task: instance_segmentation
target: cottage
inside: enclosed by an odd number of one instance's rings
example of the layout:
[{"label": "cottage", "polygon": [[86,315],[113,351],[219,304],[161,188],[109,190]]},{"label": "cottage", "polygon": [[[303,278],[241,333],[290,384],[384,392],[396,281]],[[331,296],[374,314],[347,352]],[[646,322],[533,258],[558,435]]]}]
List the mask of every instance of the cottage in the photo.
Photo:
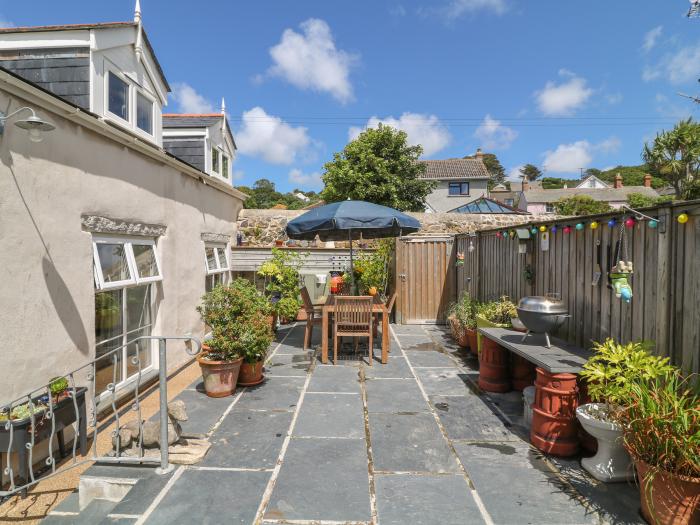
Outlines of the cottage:
[{"label": "cottage", "polygon": [[424,164],[426,168],[422,178],[427,180],[436,181],[436,187],[426,199],[426,212],[447,212],[464,205],[483,196],[487,196],[488,188],[489,173],[483,161],[483,153],[478,149],[474,159],[457,158],[441,160],[426,160],[418,161]]},{"label": "cottage", "polygon": [[[0,29],[0,99],[4,128],[0,128],[0,191],[3,213],[0,240],[0,270],[4,292],[0,300],[0,324],[6,349],[0,373],[0,402],[5,402],[142,335],[203,335],[204,328],[195,309],[206,288],[229,278],[229,246],[236,233],[236,220],[245,196],[230,185],[230,171],[236,148],[223,112],[215,117],[166,117],[167,126],[164,134],[161,117],[170,87],[143,28],[138,5],[132,22]],[[159,367],[155,345],[142,341],[119,351],[117,359],[102,360],[97,369],[98,395],[112,383],[118,392],[126,392],[155,374]],[[199,163],[190,152],[177,159],[178,130],[195,135],[206,147]],[[168,350],[170,368],[178,366],[188,358],[181,344]],[[132,359],[140,357],[141,374]],[[175,124],[187,121],[186,129]],[[220,154],[218,165],[213,150]]]}]

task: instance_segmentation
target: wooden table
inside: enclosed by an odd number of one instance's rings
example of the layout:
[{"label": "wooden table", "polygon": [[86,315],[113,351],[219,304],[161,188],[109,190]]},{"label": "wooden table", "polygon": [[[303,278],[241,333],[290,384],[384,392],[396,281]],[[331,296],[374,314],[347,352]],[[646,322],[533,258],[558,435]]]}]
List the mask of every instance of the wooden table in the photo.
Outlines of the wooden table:
[{"label": "wooden table", "polygon": [[563,373],[577,374],[581,372],[582,367],[594,353],[550,336],[551,344],[550,348],[545,347],[545,339],[543,334],[531,334],[523,341],[524,333],[502,328],[479,328],[480,335],[494,341],[500,345],[549,372],[554,374]]},{"label": "wooden table", "polygon": [[[382,364],[388,363],[389,343],[389,314],[385,304],[381,300],[378,295],[375,295],[372,310],[373,314],[381,314],[382,318],[382,326],[381,330],[382,340],[382,355],[381,360]],[[335,295],[329,295],[322,308],[322,363],[328,364],[329,338],[329,315],[335,311]],[[370,356],[373,358],[373,351]]]}]

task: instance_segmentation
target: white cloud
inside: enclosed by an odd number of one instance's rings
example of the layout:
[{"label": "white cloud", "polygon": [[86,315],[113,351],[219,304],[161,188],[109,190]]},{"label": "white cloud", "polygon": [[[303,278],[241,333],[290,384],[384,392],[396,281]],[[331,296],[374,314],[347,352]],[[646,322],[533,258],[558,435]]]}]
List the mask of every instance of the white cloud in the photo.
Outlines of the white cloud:
[{"label": "white cloud", "polygon": [[474,13],[480,11],[489,11],[499,15],[504,14],[507,10],[508,6],[505,0],[451,0],[446,5],[439,9],[440,13],[447,19],[455,19],[465,15]]},{"label": "white cloud", "polygon": [[574,114],[576,110],[583,106],[593,94],[593,89],[587,87],[587,81],[583,78],[577,76],[569,71],[563,69],[559,71],[559,75],[570,79],[559,84],[549,80],[542,90],[535,93],[536,100],[540,111],[546,115],[551,116],[568,116]]},{"label": "white cloud", "polygon": [[678,85],[696,81],[700,70],[700,42],[694,45],[687,46],[676,51],[675,54],[668,54],[655,64],[644,66],[642,73],[642,78],[646,83],[662,77],[667,79],[672,84]]},{"label": "white cloud", "polygon": [[646,34],[645,34],[642,47],[645,52],[651,51],[655,46],[663,31],[663,26],[658,26],[648,31]]},{"label": "white cloud", "polygon": [[177,105],[178,110],[183,113],[192,113],[196,114],[209,113],[213,113],[216,111],[212,103],[207,100],[192,87],[186,83],[179,82],[172,85],[172,96]]},{"label": "white cloud", "polygon": [[373,116],[368,121],[365,128],[353,127],[349,128],[349,139],[353,140],[366,128],[377,128],[380,124],[387,125],[406,132],[407,136],[407,142],[411,145],[422,145],[424,156],[429,156],[445,148],[451,142],[451,136],[446,126],[439,121],[438,116],[405,112],[397,119],[391,116],[384,118]]},{"label": "white cloud", "polygon": [[308,174],[304,174],[301,169],[294,168],[289,173],[288,177],[289,181],[295,184],[299,189],[304,190],[311,188],[322,188],[323,184],[320,174],[316,172]]},{"label": "white cloud", "polygon": [[661,71],[658,66],[654,66],[646,65],[643,69],[642,74],[642,78],[644,82],[649,82],[655,80],[661,76]]},{"label": "white cloud", "polygon": [[239,181],[243,179],[245,174],[244,171],[240,170],[233,170],[232,173],[232,177],[233,181]]},{"label": "white cloud", "polygon": [[549,150],[544,153],[543,169],[547,172],[560,173],[571,173],[578,174],[581,168],[586,168],[590,166],[596,153],[608,154],[616,152],[619,148],[621,144],[619,139],[615,137],[611,137],[599,143],[593,144],[586,140],[577,141],[569,144],[561,144],[554,150]]},{"label": "white cloud", "polygon": [[236,136],[237,143],[242,154],[258,157],[272,164],[292,164],[300,156],[304,155],[311,142],[306,128],[291,126],[278,117],[269,115],[260,107],[255,107],[242,114],[242,125]]},{"label": "white cloud", "polygon": [[511,181],[518,181],[522,180],[522,175],[520,171],[524,166],[524,164],[522,164],[514,167],[510,169],[507,175],[507,179]]},{"label": "white cloud", "polygon": [[287,29],[282,33],[281,41],[269,50],[274,64],[268,70],[267,75],[280,77],[299,88],[329,93],[343,104],[353,100],[353,90],[349,77],[351,67],[358,61],[358,57],[342,50],[337,49],[329,26],[324,20],[311,18],[300,24],[302,33],[298,33],[291,29]]},{"label": "white cloud", "polygon": [[501,124],[501,122],[493,118],[488,113],[473,135],[481,142],[481,146],[487,150],[500,150],[509,148],[512,143],[518,136],[518,132],[508,127]]}]

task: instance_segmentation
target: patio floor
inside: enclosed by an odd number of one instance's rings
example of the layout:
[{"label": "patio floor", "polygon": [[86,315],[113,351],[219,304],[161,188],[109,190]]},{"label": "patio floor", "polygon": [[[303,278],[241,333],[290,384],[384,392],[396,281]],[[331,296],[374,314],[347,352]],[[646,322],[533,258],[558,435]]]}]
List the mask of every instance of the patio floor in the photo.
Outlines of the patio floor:
[{"label": "patio floor", "polygon": [[96,500],[78,514],[76,493],[66,500],[49,515],[43,523],[245,523],[338,524],[343,523],[418,524],[551,524],[640,523],[638,489],[632,484],[601,484],[582,473],[577,460],[548,459],[528,444],[528,433],[522,425],[522,404],[519,393],[483,394],[476,387],[476,360],[455,346],[443,328],[431,326],[392,326],[391,353],[387,366],[377,360],[371,368],[352,356],[336,365],[322,365],[312,353],[302,351],[303,328],[302,324],[280,330],[267,371],[267,381],[260,386],[240,390],[233,398],[207,399],[196,382],[178,396],[185,401],[190,419],[183,426],[187,433],[209,433],[213,447],[199,465],[178,467],[171,475],[157,476],[151,468],[95,465],[85,474],[134,478],[139,480],[120,503]]}]

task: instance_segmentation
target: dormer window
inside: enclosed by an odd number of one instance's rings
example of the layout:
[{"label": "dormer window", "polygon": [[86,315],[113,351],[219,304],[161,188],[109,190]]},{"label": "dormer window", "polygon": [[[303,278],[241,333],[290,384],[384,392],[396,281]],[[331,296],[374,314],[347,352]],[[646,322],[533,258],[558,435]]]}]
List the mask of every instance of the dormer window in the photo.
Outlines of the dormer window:
[{"label": "dormer window", "polygon": [[224,178],[228,178],[229,170],[229,159],[226,155],[222,154],[222,169],[221,174]]},{"label": "dormer window", "polygon": [[109,78],[108,87],[109,93],[108,97],[109,103],[108,108],[110,112],[124,120],[129,122],[129,84],[113,73],[109,71]]},{"label": "dormer window", "polygon": [[136,132],[148,134],[151,139],[154,135],[154,98],[140,85],[133,80],[106,65],[108,78],[107,85],[107,106],[106,117],[117,117],[112,119]]}]

